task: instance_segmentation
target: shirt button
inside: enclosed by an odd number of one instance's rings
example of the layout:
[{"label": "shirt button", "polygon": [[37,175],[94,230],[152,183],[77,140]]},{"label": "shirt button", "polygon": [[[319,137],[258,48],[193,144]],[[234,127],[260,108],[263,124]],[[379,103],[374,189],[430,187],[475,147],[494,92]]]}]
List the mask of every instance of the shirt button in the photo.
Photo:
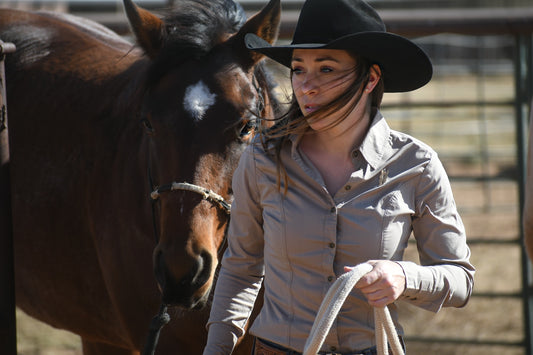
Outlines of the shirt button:
[{"label": "shirt button", "polygon": [[333,243],[329,243],[329,247],[331,248],[335,248],[335,243],[331,242]]},{"label": "shirt button", "polygon": [[351,185],[346,185],[345,188],[346,192],[347,191],[351,189]]},{"label": "shirt button", "polygon": [[331,213],[335,213],[336,211],[336,207],[332,207],[330,210]]},{"label": "shirt button", "polygon": [[358,151],[354,151],[352,154],[353,159],[354,158],[357,158],[359,156],[359,152]]},{"label": "shirt button", "polygon": [[330,282],[332,282],[334,278],[333,276],[328,276],[327,280]]},{"label": "shirt button", "polygon": [[330,349],[331,352],[336,352],[337,348],[335,346],[331,346]]}]

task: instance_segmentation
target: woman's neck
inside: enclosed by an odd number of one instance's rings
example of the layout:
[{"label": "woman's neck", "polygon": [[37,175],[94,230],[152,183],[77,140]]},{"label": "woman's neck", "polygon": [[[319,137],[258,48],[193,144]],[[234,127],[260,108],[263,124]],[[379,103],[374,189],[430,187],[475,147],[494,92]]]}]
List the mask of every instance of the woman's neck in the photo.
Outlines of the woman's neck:
[{"label": "woman's neck", "polygon": [[347,118],[339,124],[327,130],[305,134],[300,142],[300,149],[311,161],[319,171],[324,181],[329,192],[332,196],[346,183],[354,170],[354,166],[351,153],[354,148],[360,146],[366,135],[370,126],[371,119],[369,110],[367,113],[356,120]]},{"label": "woman's neck", "polygon": [[356,117],[349,116],[341,122],[333,127],[323,131],[310,131],[302,139],[308,147],[315,147],[312,149],[320,150],[329,155],[340,155],[347,159],[351,159],[351,153],[353,149],[361,145],[367,133],[371,123],[370,111],[366,111],[363,115]]}]

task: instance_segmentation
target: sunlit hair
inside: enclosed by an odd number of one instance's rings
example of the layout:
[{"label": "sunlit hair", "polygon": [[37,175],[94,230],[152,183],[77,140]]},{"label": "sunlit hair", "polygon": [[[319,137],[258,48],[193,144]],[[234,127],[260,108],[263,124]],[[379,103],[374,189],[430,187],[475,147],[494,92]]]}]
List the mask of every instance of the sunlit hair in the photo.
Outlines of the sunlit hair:
[{"label": "sunlit hair", "polygon": [[[265,150],[276,158],[277,170],[278,174],[277,181],[278,189],[281,190],[282,180],[285,195],[288,189],[289,179],[284,165],[281,158],[281,151],[283,146],[288,140],[290,135],[295,134],[307,134],[311,132],[308,120],[318,117],[323,116],[336,111],[341,111],[341,116],[325,129],[327,129],[340,123],[353,111],[360,101],[364,89],[368,83],[373,63],[362,57],[352,53],[349,53],[355,58],[356,66],[345,76],[353,78],[354,82],[343,92],[326,105],[306,116],[304,116],[293,92],[290,100],[289,107],[286,113],[275,120],[276,123],[270,128],[261,133],[261,140]],[[380,80],[371,93],[371,108],[372,112],[380,108],[384,92],[383,73],[381,73]],[[352,73],[356,75],[349,75]]]}]

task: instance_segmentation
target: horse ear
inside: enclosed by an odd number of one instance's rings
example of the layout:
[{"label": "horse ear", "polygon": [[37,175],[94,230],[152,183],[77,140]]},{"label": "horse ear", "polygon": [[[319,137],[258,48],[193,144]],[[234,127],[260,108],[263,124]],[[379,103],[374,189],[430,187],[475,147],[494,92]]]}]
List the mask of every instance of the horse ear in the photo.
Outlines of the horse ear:
[{"label": "horse ear", "polygon": [[249,50],[245,45],[244,38],[247,33],[253,33],[272,44],[277,39],[280,25],[281,7],[280,0],[271,0],[262,10],[247,21],[237,33],[231,39],[231,45],[233,50],[240,54],[243,59],[245,65],[252,66],[256,64],[259,60],[263,58],[263,55],[257,52]]},{"label": "horse ear", "polygon": [[158,53],[162,44],[163,32],[163,21],[152,13],[137,6],[130,0],[124,0],[124,6],[131,27],[136,37],[138,44],[143,48],[145,52],[150,58],[154,58]]}]

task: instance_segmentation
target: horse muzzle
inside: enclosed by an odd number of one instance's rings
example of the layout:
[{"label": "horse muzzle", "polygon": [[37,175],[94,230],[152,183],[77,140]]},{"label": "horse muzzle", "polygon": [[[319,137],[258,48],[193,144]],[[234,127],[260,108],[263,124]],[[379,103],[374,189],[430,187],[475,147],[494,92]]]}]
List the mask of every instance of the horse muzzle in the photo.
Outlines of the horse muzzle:
[{"label": "horse muzzle", "polygon": [[[162,302],[167,305],[174,306],[179,306],[188,309],[195,309],[202,308],[206,304],[211,288],[213,271],[213,258],[209,252],[204,251],[187,262],[180,263],[180,260],[171,260],[177,267],[173,268],[169,266],[169,260],[165,260],[163,252],[159,251],[156,255],[154,261],[154,268],[155,276],[162,294]],[[184,265],[188,265],[185,271],[181,270]]]}]

